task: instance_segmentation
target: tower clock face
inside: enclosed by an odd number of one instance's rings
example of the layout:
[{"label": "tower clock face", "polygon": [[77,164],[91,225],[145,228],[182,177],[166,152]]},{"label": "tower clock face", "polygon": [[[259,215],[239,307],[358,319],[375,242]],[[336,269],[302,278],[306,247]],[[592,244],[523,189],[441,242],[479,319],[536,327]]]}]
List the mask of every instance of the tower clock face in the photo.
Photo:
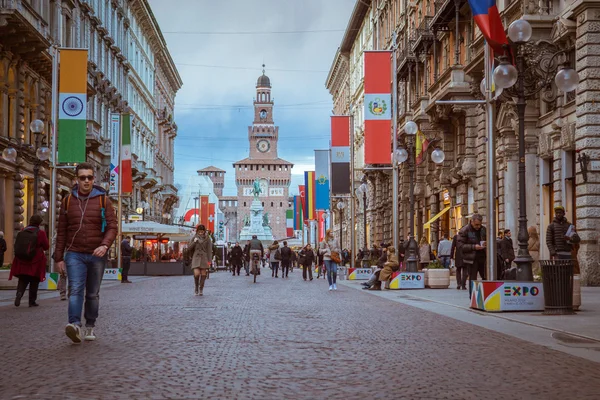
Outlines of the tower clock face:
[{"label": "tower clock face", "polygon": [[270,149],[270,145],[269,141],[265,140],[262,140],[258,141],[256,146],[259,152],[265,153],[269,151]]},{"label": "tower clock face", "polygon": [[266,119],[267,115],[267,111],[265,110],[261,110],[259,116],[260,114],[260,118],[262,119]]}]

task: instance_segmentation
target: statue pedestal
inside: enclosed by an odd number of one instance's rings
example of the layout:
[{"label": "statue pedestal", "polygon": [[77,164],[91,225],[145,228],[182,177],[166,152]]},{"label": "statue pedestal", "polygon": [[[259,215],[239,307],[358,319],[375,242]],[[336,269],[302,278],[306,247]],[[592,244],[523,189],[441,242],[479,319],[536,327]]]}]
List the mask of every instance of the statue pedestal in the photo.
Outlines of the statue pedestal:
[{"label": "statue pedestal", "polygon": [[263,226],[264,210],[261,202],[255,197],[250,207],[250,226],[244,226],[240,233],[239,238],[240,242],[252,239],[252,235],[256,235],[259,240],[264,241],[273,241],[273,237],[271,229],[269,226]]}]

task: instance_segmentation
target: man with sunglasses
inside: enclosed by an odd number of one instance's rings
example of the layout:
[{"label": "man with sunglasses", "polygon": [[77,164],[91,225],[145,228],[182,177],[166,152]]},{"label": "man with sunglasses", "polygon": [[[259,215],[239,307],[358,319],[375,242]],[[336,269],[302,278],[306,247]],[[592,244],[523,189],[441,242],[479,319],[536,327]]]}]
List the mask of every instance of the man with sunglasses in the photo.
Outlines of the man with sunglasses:
[{"label": "man with sunglasses", "polygon": [[99,307],[99,292],[107,260],[107,252],[115,239],[118,231],[116,215],[104,189],[94,184],[94,167],[88,163],[81,163],[76,167],[77,181],[70,194],[63,199],[60,211],[56,239],[55,253],[53,257],[60,273],[67,272],[69,292],[68,322],[64,332],[74,343],[82,342],[81,316],[84,305],[84,292],[85,294],[85,310],[84,315],[86,323],[83,339],[90,341],[96,340],[94,329]]}]

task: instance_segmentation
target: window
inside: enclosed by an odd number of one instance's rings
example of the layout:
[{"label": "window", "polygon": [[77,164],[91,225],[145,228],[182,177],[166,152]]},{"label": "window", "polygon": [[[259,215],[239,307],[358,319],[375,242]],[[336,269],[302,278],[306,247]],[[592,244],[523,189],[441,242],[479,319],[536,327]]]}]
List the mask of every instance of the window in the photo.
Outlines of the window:
[{"label": "window", "polygon": [[271,202],[271,207],[275,206],[274,205],[274,202]]},{"label": "window", "polygon": [[247,205],[247,203],[245,202],[243,204],[245,208]]},{"label": "window", "polygon": [[281,203],[280,201],[280,207],[284,206],[283,205],[282,201]]},{"label": "window", "polygon": [[265,204],[263,201],[262,204],[263,208]]}]

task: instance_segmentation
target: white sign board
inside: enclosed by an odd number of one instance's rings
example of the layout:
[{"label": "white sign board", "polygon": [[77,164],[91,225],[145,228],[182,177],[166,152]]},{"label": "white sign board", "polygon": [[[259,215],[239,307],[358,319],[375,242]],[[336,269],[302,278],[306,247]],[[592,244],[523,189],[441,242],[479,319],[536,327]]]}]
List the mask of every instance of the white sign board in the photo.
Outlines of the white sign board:
[{"label": "white sign board", "polygon": [[269,196],[284,196],[284,189],[282,188],[270,188],[269,191]]},{"label": "white sign board", "polygon": [[106,268],[104,272],[103,279],[104,280],[119,280],[121,279],[121,275],[118,268]]},{"label": "white sign board", "polygon": [[368,280],[373,272],[371,268],[349,268],[348,271],[348,275],[347,279],[350,280]]},{"label": "white sign board", "polygon": [[403,272],[398,276],[399,284],[399,289],[424,289],[425,285],[424,284],[425,280],[424,277],[425,273],[421,272]]}]

